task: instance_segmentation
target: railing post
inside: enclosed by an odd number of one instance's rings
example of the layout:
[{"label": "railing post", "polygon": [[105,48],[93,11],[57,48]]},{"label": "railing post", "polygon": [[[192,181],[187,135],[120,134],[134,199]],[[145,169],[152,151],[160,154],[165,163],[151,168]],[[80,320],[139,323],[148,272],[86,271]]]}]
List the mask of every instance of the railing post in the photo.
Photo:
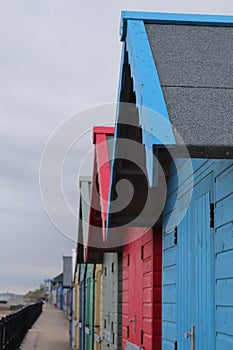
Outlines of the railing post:
[{"label": "railing post", "polygon": [[2,349],[3,345],[3,333],[4,329],[3,320],[1,317],[0,324],[0,349]]}]

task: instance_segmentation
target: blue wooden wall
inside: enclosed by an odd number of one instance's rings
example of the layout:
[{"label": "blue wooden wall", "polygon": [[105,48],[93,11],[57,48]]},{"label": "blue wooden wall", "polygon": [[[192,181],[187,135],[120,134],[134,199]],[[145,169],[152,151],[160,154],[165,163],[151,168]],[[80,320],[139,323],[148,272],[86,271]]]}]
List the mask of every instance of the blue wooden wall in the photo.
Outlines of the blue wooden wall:
[{"label": "blue wooden wall", "polygon": [[216,209],[215,220],[216,224],[215,229],[215,261],[216,295],[216,350],[228,350],[233,349],[233,164],[228,162],[223,162],[218,164],[216,171],[215,200]]},{"label": "blue wooden wall", "polygon": [[[178,165],[181,181],[180,186],[181,190],[177,201],[177,174],[174,164],[172,168],[172,175],[168,184],[167,202],[164,213],[163,226],[163,305],[162,318],[163,350],[173,350],[175,341],[179,342],[177,348],[183,350],[190,349],[190,342],[182,336],[183,332],[188,332],[192,321],[192,309],[197,308],[197,300],[191,299],[191,303],[186,296],[194,289],[203,297],[202,306],[203,317],[198,321],[209,327],[213,335],[213,345],[210,344],[212,336],[208,339],[208,345],[211,350],[227,350],[233,348],[233,161],[193,160],[194,179],[195,187],[190,207],[184,218],[177,227],[177,244],[174,244],[174,237],[175,219],[186,202],[184,199],[192,185],[190,174],[187,170],[187,161],[179,160]],[[214,228],[208,230],[213,243],[209,242],[210,250],[206,249],[206,254],[199,255],[199,240],[203,238],[201,233],[197,239],[198,244],[192,246],[193,236],[202,229],[195,229],[196,224],[197,228],[200,222],[204,226],[202,215],[208,206],[208,201],[214,203]],[[192,259],[199,259],[201,264],[197,273],[193,275],[192,266]],[[213,313],[211,318],[211,311],[205,311],[205,301],[213,298]],[[198,191],[207,192],[197,203],[196,210],[194,203]],[[202,346],[205,335],[197,334],[196,345]],[[182,310],[177,310],[180,305],[184,306]],[[205,290],[202,285],[207,280]],[[194,215],[198,218],[195,224]]]}]

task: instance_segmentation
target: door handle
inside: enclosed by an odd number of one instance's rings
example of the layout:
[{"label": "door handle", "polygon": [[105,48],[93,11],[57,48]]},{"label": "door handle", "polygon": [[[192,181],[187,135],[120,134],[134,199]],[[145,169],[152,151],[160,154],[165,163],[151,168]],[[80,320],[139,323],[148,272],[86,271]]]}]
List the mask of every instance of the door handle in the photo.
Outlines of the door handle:
[{"label": "door handle", "polygon": [[191,337],[191,334],[189,333],[183,333],[184,338],[186,338],[186,339]]},{"label": "door handle", "polygon": [[184,338],[189,339],[190,339],[190,348],[191,350],[195,350],[195,327],[196,326],[192,325],[190,331],[190,333],[183,333]]},{"label": "door handle", "polygon": [[134,315],[133,319],[129,319],[128,322],[133,323],[133,332],[136,333],[136,315]]}]

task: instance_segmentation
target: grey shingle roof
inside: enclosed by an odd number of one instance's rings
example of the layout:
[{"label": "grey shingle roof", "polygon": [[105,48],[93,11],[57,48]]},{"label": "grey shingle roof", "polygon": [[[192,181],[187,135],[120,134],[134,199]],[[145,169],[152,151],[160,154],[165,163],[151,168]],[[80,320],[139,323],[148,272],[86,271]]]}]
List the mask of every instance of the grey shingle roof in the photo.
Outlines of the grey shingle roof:
[{"label": "grey shingle roof", "polygon": [[171,123],[177,130],[190,150],[200,148],[213,148],[206,156],[217,157],[232,157],[233,135],[233,54],[233,27],[220,27],[185,25],[177,25],[146,24],[147,33],[157,70]]}]

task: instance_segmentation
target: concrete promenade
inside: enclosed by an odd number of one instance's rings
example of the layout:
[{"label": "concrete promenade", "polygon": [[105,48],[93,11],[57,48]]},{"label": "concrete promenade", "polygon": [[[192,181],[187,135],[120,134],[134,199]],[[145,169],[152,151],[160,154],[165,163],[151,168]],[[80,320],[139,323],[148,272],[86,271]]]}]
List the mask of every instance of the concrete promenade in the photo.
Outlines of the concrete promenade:
[{"label": "concrete promenade", "polygon": [[41,350],[70,350],[69,341],[69,326],[68,321],[60,310],[57,309],[53,306],[48,304],[43,306],[43,312],[33,326],[28,332],[22,344],[20,349],[25,350],[34,350],[32,349]]}]

